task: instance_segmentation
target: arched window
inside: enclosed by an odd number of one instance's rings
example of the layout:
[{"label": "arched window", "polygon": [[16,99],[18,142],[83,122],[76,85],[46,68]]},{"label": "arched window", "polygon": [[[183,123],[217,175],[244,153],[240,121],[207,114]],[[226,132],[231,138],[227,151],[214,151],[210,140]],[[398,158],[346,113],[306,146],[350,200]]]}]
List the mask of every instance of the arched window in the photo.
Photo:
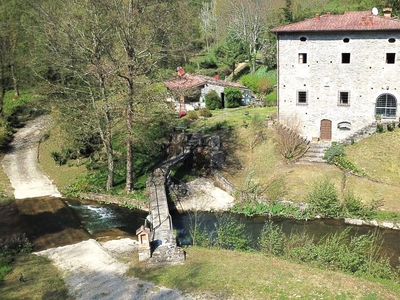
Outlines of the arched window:
[{"label": "arched window", "polygon": [[383,117],[384,118],[395,118],[396,116],[397,104],[397,100],[393,95],[389,94],[381,94],[377,99],[376,104],[376,108],[375,115],[379,115]]}]

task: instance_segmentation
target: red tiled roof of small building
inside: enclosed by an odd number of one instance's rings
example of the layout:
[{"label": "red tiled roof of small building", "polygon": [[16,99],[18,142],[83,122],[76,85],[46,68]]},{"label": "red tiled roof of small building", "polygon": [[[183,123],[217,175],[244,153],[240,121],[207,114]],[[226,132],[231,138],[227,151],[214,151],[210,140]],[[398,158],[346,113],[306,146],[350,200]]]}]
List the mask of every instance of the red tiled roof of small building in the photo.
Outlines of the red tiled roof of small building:
[{"label": "red tiled roof of small building", "polygon": [[272,29],[271,32],[275,33],[296,32],[305,32],[328,31],[383,31],[400,30],[400,20],[388,17],[374,15],[369,11],[352,11],[350,12],[346,12],[341,15],[330,14],[320,15],[322,16],[316,15],[314,19],[309,19],[299,22],[277,27]]},{"label": "red tiled roof of small building", "polygon": [[217,80],[213,77],[192,74],[186,73],[182,77],[167,81],[164,82],[167,87],[171,90],[184,90],[201,86],[207,84],[212,84],[216,85],[223,86],[235,87],[243,89],[247,89],[246,87],[234,82],[229,82],[221,80]]}]

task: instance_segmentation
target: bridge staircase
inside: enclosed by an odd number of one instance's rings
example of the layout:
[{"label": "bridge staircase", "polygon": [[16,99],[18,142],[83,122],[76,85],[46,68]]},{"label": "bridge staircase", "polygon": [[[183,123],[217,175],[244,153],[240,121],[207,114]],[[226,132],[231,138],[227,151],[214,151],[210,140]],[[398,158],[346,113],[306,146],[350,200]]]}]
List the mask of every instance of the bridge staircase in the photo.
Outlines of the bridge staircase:
[{"label": "bridge staircase", "polygon": [[210,164],[211,167],[215,166],[212,157],[219,158],[221,150],[219,151],[220,144],[219,137],[211,136],[205,136],[196,133],[194,134],[186,135],[181,152],[166,161],[154,169],[152,173],[149,177],[146,184],[149,200],[149,207],[151,224],[150,233],[150,259],[146,257],[148,266],[155,266],[175,264],[179,264],[184,262],[184,250],[177,245],[176,237],[173,230],[172,219],[169,210],[166,184],[169,180],[170,171],[173,166],[189,158],[200,147],[208,147],[213,150],[211,155]]}]

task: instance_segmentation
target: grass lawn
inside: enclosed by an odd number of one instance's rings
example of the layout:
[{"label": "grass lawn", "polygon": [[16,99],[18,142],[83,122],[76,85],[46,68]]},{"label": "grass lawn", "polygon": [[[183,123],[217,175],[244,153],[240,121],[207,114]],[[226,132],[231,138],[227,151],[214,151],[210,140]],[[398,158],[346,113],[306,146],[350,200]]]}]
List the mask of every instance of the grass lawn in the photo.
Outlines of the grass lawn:
[{"label": "grass lawn", "polygon": [[248,253],[224,250],[213,250],[202,248],[190,247],[186,249],[187,258],[184,265],[153,269],[146,269],[138,267],[130,269],[129,274],[136,277],[154,282],[158,285],[162,285],[197,295],[202,299],[293,299],[298,298],[307,299],[397,299],[400,294],[400,286],[393,282],[373,282],[337,272],[317,269],[304,265],[295,264],[284,260],[264,256],[257,253]]},{"label": "grass lawn", "polygon": [[[19,255],[13,264],[13,270],[5,277],[4,281],[0,282],[0,299],[4,300],[19,299],[30,299],[35,300],[44,299],[48,300],[71,299],[68,295],[68,291],[59,271],[45,258],[32,254],[27,254],[23,255]],[[24,276],[26,282],[19,282],[20,274],[21,272]]]}]

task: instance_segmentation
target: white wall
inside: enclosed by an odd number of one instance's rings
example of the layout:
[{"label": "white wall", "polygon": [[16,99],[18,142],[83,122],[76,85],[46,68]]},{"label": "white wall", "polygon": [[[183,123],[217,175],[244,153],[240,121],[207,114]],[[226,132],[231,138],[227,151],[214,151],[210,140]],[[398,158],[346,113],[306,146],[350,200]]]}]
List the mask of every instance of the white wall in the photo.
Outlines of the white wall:
[{"label": "white wall", "polygon": [[[341,140],[358,130],[375,121],[375,106],[376,98],[383,93],[389,93],[397,98],[397,110],[399,109],[400,69],[400,35],[392,32],[361,32],[359,33],[319,33],[279,34],[278,49],[278,79],[279,121],[290,126],[294,123],[298,123],[302,134],[309,139],[320,136],[320,123],[322,119],[328,119],[332,121],[332,140],[337,141]],[[308,90],[308,105],[296,105],[297,90]],[[338,106],[339,90],[350,92],[349,106]],[[341,53],[351,53],[351,64],[341,64]],[[337,124],[344,121],[351,122],[351,130],[338,130]],[[386,53],[396,53],[396,59],[395,64],[386,64]],[[307,64],[299,64],[298,58],[298,53],[307,53]],[[397,38],[395,43],[389,43],[388,38]],[[299,41],[302,36],[308,39],[304,42]],[[343,42],[343,38],[349,38],[348,44]],[[396,121],[400,113],[397,112]]]}]

